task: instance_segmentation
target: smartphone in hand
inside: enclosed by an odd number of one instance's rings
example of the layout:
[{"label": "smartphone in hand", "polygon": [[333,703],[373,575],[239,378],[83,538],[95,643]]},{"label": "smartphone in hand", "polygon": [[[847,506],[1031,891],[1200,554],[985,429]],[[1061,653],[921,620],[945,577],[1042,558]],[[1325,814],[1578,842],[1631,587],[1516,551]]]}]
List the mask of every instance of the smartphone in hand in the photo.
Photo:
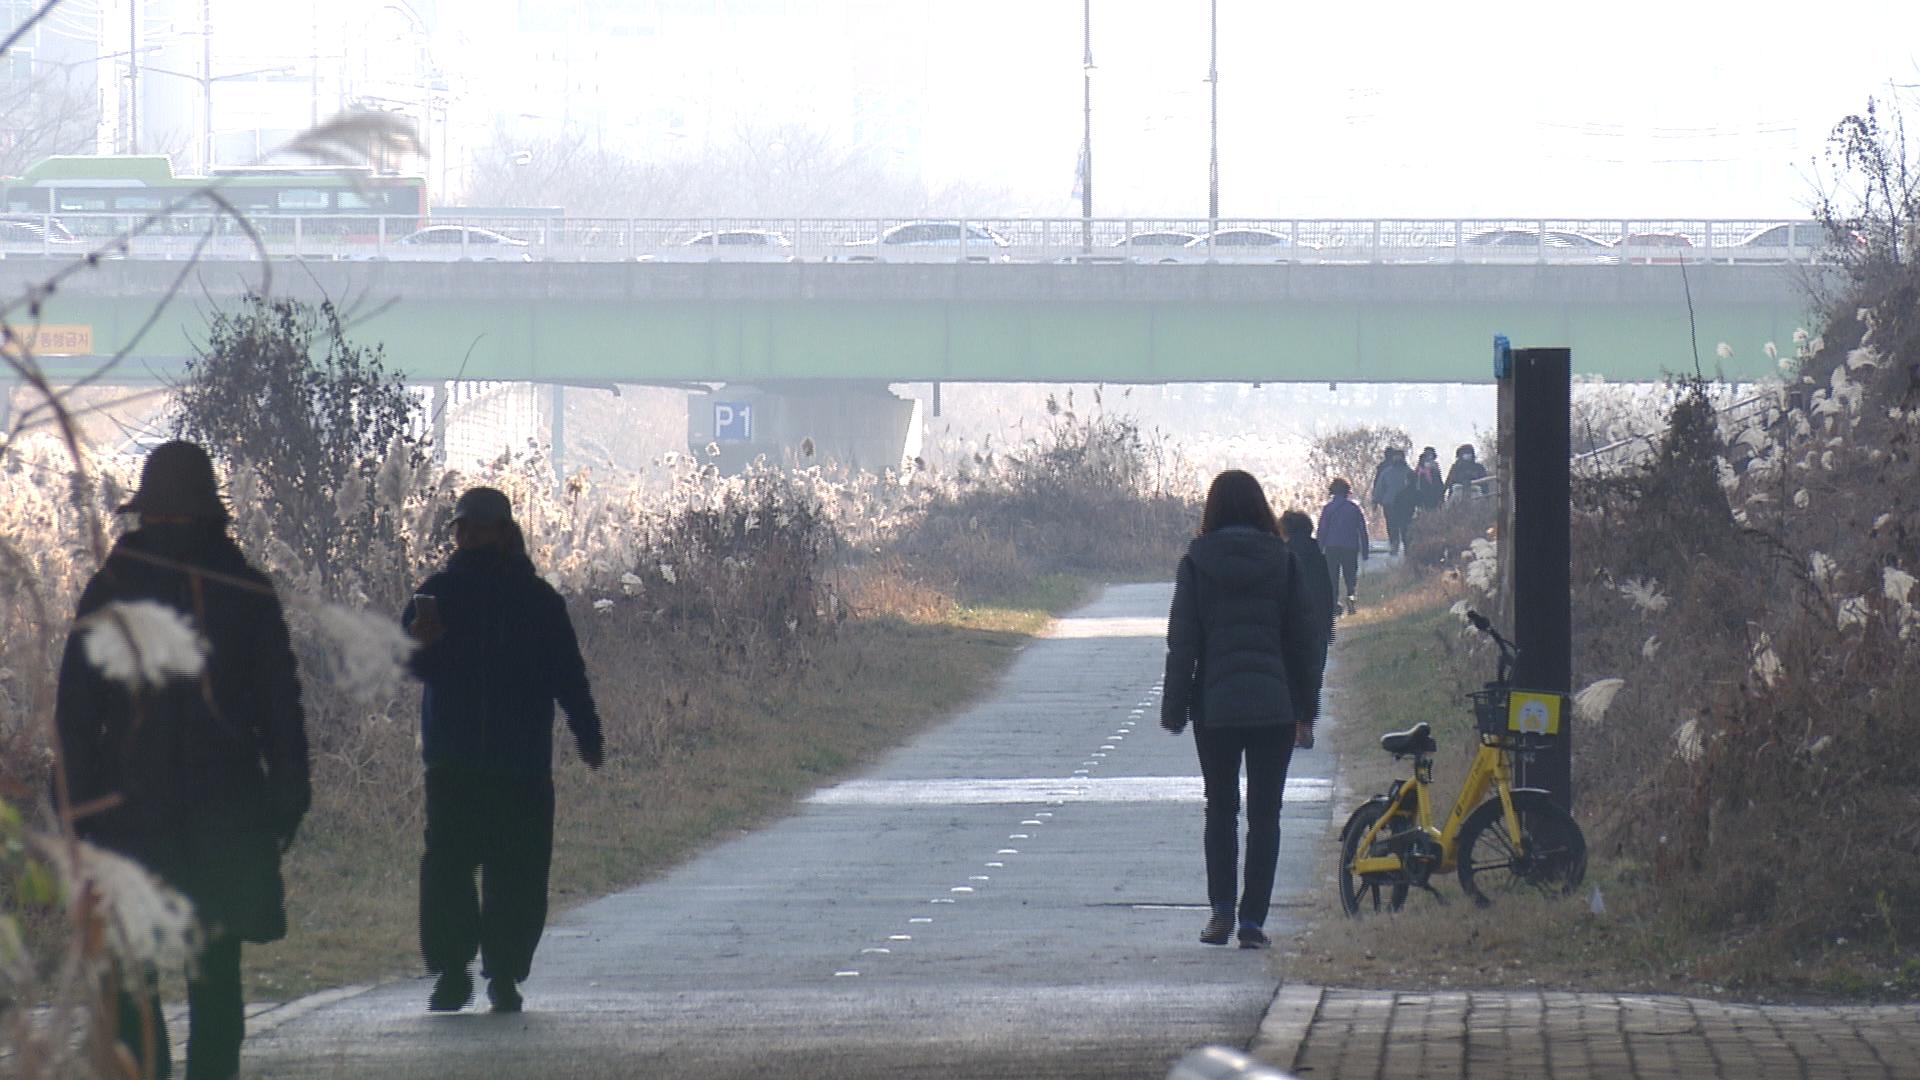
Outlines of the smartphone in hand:
[{"label": "smartphone in hand", "polygon": [[437,597],[431,595],[415,593],[412,598],[414,618],[408,629],[414,639],[423,643],[429,643],[439,638],[446,631],[441,619]]}]

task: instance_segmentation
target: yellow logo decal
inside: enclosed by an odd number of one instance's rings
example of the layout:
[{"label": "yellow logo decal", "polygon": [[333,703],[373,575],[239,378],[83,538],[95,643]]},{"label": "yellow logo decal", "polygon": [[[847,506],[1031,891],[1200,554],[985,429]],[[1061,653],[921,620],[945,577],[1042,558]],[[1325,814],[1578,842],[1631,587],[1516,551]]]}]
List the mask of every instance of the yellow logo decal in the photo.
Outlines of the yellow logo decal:
[{"label": "yellow logo decal", "polygon": [[1508,729],[1525,734],[1555,735],[1559,733],[1564,699],[1564,695],[1516,690],[1510,693]]}]

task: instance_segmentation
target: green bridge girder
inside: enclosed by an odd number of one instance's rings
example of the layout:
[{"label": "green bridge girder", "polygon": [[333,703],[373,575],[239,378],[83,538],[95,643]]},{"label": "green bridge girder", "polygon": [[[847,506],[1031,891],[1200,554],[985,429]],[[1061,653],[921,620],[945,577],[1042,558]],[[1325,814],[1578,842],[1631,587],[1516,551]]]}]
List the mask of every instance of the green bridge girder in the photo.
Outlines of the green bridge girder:
[{"label": "green bridge girder", "polygon": [[[272,290],[308,299],[331,296],[348,312],[357,340],[384,344],[390,364],[414,380],[489,379],[568,383],[1042,381],[1167,382],[1260,381],[1489,382],[1491,336],[1503,332],[1517,345],[1569,345],[1578,371],[1618,381],[1654,380],[1694,367],[1686,290],[1691,288],[1699,351],[1708,374],[1744,380],[1773,373],[1766,342],[1790,355],[1793,330],[1810,326],[1812,286],[1805,266],[1694,265],[1609,265],[993,265],[276,263]],[[125,261],[75,276],[44,302],[46,324],[89,329],[93,356],[48,357],[48,368],[64,375],[87,370],[128,343],[164,298],[166,306],[109,382],[167,379],[204,336],[209,313],[261,284],[258,263],[212,263],[194,268],[177,294],[166,298],[180,263]],[[13,297],[48,269],[45,262],[0,262],[0,290]],[[1734,350],[1730,362],[1714,355],[1721,341]],[[28,322],[17,308],[8,316],[18,328]]]}]

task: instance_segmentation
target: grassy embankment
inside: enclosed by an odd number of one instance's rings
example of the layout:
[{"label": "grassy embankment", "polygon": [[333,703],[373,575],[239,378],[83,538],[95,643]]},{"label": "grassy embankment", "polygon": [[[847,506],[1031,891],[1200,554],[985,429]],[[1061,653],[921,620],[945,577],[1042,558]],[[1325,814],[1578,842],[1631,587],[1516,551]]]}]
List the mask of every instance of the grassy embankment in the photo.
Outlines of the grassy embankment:
[{"label": "grassy embankment", "polygon": [[[551,899],[555,913],[663,872],[710,843],[784,813],[797,798],[855,768],[980,695],[1053,615],[1077,605],[1091,587],[1081,580],[1052,574],[1035,580],[1021,594],[974,606],[926,605],[918,612],[852,618],[797,670],[761,678],[701,679],[688,658],[636,655],[617,622],[578,618],[609,734],[609,763],[592,775],[574,759],[565,732],[556,744],[557,822]],[[315,823],[287,862],[292,932],[284,942],[248,949],[245,966],[250,999],[280,999],[335,985],[416,972],[416,885],[421,833],[417,817],[380,829]],[[635,752],[633,717],[658,710],[640,695],[674,695],[671,707],[698,713],[707,736],[666,756]]]},{"label": "grassy embankment", "polygon": [[[1623,845],[1608,846],[1595,812],[1618,794],[1591,787],[1576,792],[1578,814],[1589,836],[1590,862],[1586,885],[1565,899],[1505,898],[1485,911],[1467,904],[1452,873],[1434,880],[1446,903],[1416,891],[1399,915],[1349,920],[1341,910],[1337,893],[1338,829],[1353,805],[1382,790],[1408,767],[1379,750],[1378,735],[1424,720],[1433,723],[1441,749],[1435,764],[1435,813],[1445,815],[1474,748],[1473,725],[1461,695],[1492,673],[1490,653],[1468,653],[1470,639],[1449,607],[1464,593],[1440,576],[1395,572],[1363,578],[1362,611],[1341,623],[1329,683],[1329,712],[1336,720],[1325,733],[1341,763],[1333,828],[1324,845],[1310,928],[1277,950],[1276,964],[1286,979],[1317,984],[1433,990],[1471,988],[1570,989],[1723,995],[1762,1000],[1879,996],[1889,992],[1880,980],[1865,980],[1849,955],[1779,955],[1777,979],[1729,987],[1719,977],[1715,965],[1725,943],[1720,936],[1691,929],[1662,904],[1643,862]],[[1593,888],[1599,888],[1604,911],[1592,911]]]}]

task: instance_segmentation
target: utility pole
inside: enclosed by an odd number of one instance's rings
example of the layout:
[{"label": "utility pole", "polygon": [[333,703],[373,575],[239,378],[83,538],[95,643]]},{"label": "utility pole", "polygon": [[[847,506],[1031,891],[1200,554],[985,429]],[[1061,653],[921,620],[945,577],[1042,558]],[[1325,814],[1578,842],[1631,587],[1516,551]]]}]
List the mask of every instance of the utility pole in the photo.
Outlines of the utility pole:
[{"label": "utility pole", "polygon": [[1217,52],[1218,30],[1217,9],[1219,0],[1210,0],[1210,56],[1208,80],[1210,87],[1210,143],[1208,208],[1209,224],[1209,236],[1218,231],[1219,211],[1218,85]]},{"label": "utility pole", "polygon": [[1091,0],[1083,0],[1083,25],[1084,43],[1083,66],[1083,91],[1084,117],[1081,188],[1081,205],[1083,221],[1082,253],[1090,253],[1092,249],[1093,183],[1093,168],[1091,148],[1091,124],[1092,116],[1091,93],[1091,76],[1093,69],[1093,56],[1091,48]]}]

